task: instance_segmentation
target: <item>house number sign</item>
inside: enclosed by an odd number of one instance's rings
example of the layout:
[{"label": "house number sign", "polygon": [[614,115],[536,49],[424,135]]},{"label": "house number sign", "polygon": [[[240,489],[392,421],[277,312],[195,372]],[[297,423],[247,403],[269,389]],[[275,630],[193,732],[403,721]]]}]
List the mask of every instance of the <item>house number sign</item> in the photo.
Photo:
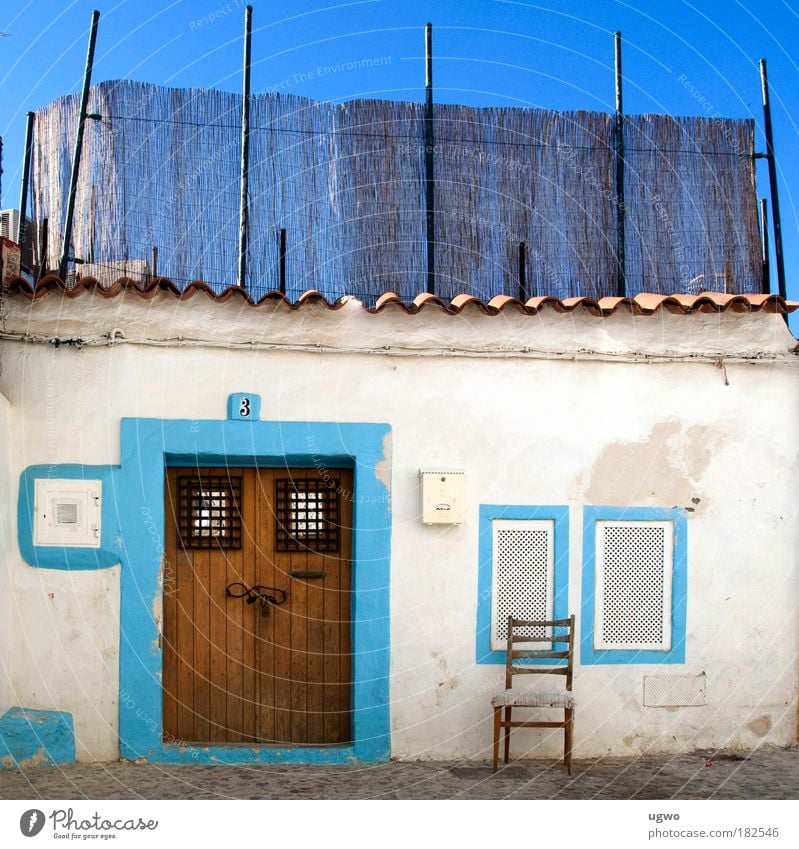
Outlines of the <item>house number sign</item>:
[{"label": "house number sign", "polygon": [[259,395],[251,393],[234,393],[229,396],[227,408],[228,414],[228,420],[245,421],[251,420],[258,421],[260,417],[260,407],[261,399]]}]

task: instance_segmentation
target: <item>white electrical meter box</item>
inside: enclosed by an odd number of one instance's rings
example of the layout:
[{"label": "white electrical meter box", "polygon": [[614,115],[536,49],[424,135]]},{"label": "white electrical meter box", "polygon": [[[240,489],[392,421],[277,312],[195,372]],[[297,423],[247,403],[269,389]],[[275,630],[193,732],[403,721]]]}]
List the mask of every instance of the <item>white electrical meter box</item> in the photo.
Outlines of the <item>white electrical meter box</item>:
[{"label": "white electrical meter box", "polygon": [[34,545],[100,548],[102,484],[101,480],[37,479],[35,483],[35,500]]},{"label": "white electrical meter box", "polygon": [[422,522],[428,525],[451,524],[459,524],[463,523],[465,486],[465,476],[463,471],[436,471],[420,470],[422,494]]}]

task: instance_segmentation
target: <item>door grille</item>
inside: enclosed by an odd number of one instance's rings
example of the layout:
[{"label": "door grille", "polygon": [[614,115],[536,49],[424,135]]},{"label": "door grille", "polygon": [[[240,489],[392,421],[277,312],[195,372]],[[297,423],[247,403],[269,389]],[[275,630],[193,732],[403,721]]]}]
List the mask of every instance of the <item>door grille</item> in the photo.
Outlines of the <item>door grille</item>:
[{"label": "door grille", "polygon": [[179,476],[178,499],[178,529],[182,546],[186,549],[201,549],[212,548],[241,549],[242,526],[240,513],[241,477],[203,476]]},{"label": "door grille", "polygon": [[321,552],[337,552],[339,548],[339,498],[340,488],[337,479],[313,480],[278,478],[275,483],[276,487],[276,550],[283,552],[306,550]]}]

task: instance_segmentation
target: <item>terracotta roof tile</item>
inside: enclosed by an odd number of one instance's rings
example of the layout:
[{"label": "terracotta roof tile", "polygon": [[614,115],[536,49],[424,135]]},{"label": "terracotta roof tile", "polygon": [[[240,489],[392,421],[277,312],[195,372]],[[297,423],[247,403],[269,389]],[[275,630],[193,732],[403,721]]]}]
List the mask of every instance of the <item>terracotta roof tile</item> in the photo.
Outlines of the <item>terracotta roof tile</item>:
[{"label": "terracotta roof tile", "polygon": [[[458,314],[468,308],[476,308],[490,316],[508,310],[534,315],[544,309],[553,309],[559,312],[586,310],[595,316],[608,316],[621,309],[637,315],[650,315],[661,309],[678,314],[723,312],[729,310],[736,312],[752,312],[789,313],[799,308],[799,302],[784,300],[776,294],[732,294],[705,292],[697,295],[641,293],[632,298],[604,297],[598,300],[586,297],[572,297],[559,300],[551,296],[532,297],[523,304],[519,299],[505,295],[496,295],[486,302],[470,294],[459,294],[448,302],[430,293],[421,293],[408,303],[392,292],[387,292],[377,298],[374,308],[363,307],[368,313],[378,313],[388,308],[399,308],[409,314],[416,314],[427,308],[435,307],[449,314]],[[310,303],[320,303],[332,310],[339,309],[353,298],[349,296],[329,302],[321,292],[314,290],[304,291],[293,303],[279,291],[269,291],[255,301],[249,292],[237,286],[231,286],[217,293],[201,280],[193,282],[181,290],[168,278],[156,278],[143,285],[123,276],[108,287],[91,277],[82,278],[75,286],[68,287],[56,276],[47,276],[34,288],[22,277],[12,278],[6,286],[8,292],[37,300],[56,292],[73,299],[90,292],[105,298],[113,298],[124,292],[133,292],[143,299],[151,299],[160,293],[165,293],[179,300],[187,300],[200,295],[217,302],[225,302],[232,299],[254,306],[269,302],[281,302],[291,309],[299,309]]]}]

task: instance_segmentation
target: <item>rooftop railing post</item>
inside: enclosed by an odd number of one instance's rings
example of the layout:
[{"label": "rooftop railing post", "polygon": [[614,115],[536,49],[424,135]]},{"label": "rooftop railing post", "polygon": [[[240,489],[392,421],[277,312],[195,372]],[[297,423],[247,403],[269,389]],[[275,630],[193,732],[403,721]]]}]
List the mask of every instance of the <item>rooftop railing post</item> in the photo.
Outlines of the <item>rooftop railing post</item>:
[{"label": "rooftop railing post", "polygon": [[61,280],[65,282],[70,254],[74,213],[82,150],[85,122],[90,117],[87,113],[88,100],[92,73],[97,32],[100,13],[95,10],[92,14],[90,33],[85,66],[75,146],[73,156],[70,184],[63,238],[62,249],[59,265],[58,275]]},{"label": "rooftop railing post", "polygon": [[760,59],[760,65],[764,121],[764,131],[767,147],[766,157],[768,162],[771,200],[771,215],[773,224],[776,271],[779,295],[784,299],[786,298],[786,286],[781,228],[781,224],[776,163],[773,140],[772,123],[766,63],[766,59]]},{"label": "rooftop railing post", "polygon": [[425,113],[425,159],[426,215],[427,269],[427,293],[435,293],[435,195],[434,154],[433,93],[432,58],[432,23],[427,23],[425,29],[426,72],[425,77],[426,104]]},{"label": "rooftop railing post", "polygon": [[616,280],[618,297],[626,297],[627,291],[626,278],[625,209],[624,184],[625,172],[624,147],[624,136],[623,131],[624,119],[622,93],[622,57],[621,32],[616,31],[615,36],[615,91],[614,152],[616,192],[616,215],[617,231],[616,235],[617,269]]},{"label": "rooftop railing post", "polygon": [[244,52],[243,65],[243,91],[241,125],[242,142],[241,153],[240,180],[240,207],[238,273],[237,282],[240,287],[246,288],[248,236],[248,179],[249,157],[249,131],[250,83],[252,16],[252,6],[248,5],[245,9]]},{"label": "rooftop railing post", "polygon": [[35,116],[34,112],[28,112],[27,117],[23,169],[19,209],[20,214],[17,237],[17,243],[22,247],[25,237],[27,216],[26,215],[28,192],[30,177],[30,171],[32,155],[33,137],[33,132]]},{"label": "rooftop railing post", "polygon": [[284,296],[286,293],[286,263],[287,241],[287,234],[285,228],[281,228],[279,238],[279,290]]},{"label": "rooftop railing post", "polygon": [[760,202],[760,223],[761,237],[762,259],[762,278],[761,289],[762,293],[766,295],[770,294],[770,271],[769,248],[768,219],[767,201],[764,197]]}]

